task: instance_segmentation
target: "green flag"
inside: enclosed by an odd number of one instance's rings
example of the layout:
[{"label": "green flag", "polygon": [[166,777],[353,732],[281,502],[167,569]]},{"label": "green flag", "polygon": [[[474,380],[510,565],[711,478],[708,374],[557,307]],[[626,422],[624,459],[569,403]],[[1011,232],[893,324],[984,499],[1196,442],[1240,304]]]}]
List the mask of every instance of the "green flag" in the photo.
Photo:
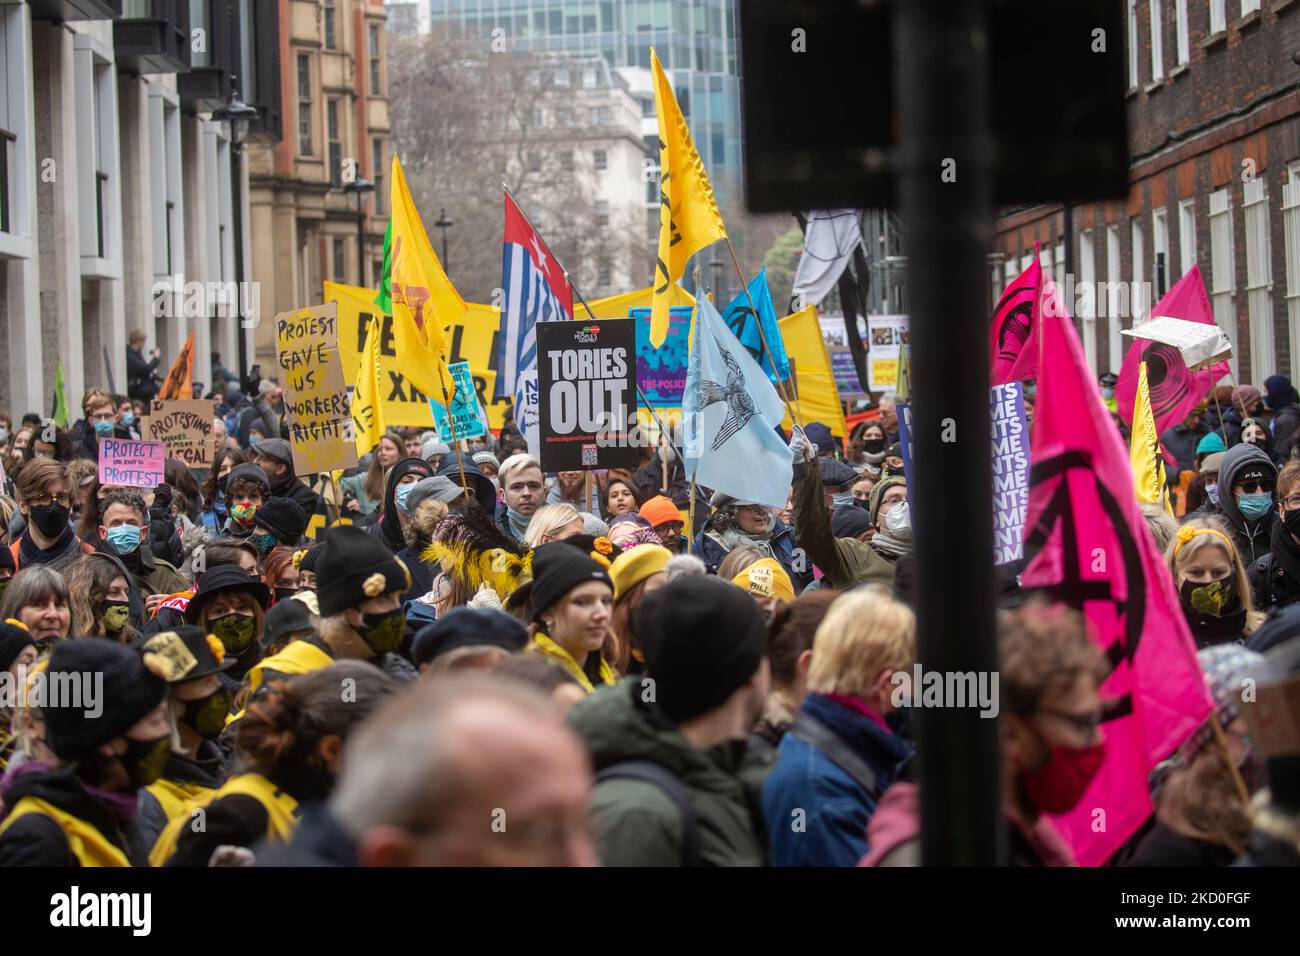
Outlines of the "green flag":
[{"label": "green flag", "polygon": [[378,294],[374,303],[380,307],[384,315],[392,315],[391,286],[392,244],[392,222],[390,218],[385,235],[382,275],[379,286]]},{"label": "green flag", "polygon": [[56,373],[54,389],[52,419],[57,427],[66,430],[68,426],[68,408],[63,370],[60,358],[56,365]]},{"label": "green flag", "polygon": [[910,360],[907,353],[907,346],[900,343],[899,350],[897,381],[895,390],[899,401],[910,402]]}]

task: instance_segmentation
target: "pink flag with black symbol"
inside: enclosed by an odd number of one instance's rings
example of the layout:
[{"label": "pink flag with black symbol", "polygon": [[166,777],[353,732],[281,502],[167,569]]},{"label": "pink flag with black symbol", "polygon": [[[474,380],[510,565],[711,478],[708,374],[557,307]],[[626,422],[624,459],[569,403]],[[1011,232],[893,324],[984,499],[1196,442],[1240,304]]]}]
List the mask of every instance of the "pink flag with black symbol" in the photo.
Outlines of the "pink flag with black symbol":
[{"label": "pink flag with black symbol", "polygon": [[1038,345],[1036,331],[1039,319],[1043,277],[1039,254],[1039,247],[1036,242],[1033,262],[1006,287],[994,311],[989,333],[990,385],[994,386],[1038,377]]},{"label": "pink flag with black symbol", "polygon": [[1038,327],[1041,349],[1024,551],[1027,560],[1022,585],[1083,611],[1106,658],[1109,673],[1100,690],[1106,706],[1104,762],[1074,810],[1053,819],[1083,865],[1102,865],[1152,814],[1147,780],[1150,770],[1174,751],[1209,715],[1212,704],[1169,573],[1135,502],[1128,453],[1104,405],[1071,320],[1054,308]]}]

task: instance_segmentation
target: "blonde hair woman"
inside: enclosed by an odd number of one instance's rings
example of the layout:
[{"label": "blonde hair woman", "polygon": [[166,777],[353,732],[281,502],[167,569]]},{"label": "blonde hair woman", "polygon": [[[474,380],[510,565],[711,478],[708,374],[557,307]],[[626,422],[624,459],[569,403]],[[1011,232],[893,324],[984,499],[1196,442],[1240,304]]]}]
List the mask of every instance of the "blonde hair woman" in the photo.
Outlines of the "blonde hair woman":
[{"label": "blonde hair woman", "polygon": [[1185,617],[1199,648],[1238,640],[1254,631],[1265,617],[1254,610],[1251,591],[1243,562],[1226,525],[1213,518],[1188,520],[1179,530],[1168,551],[1167,560]]},{"label": "blonde hair woman", "polygon": [[543,505],[533,515],[525,532],[523,540],[526,547],[535,548],[548,543],[584,533],[584,523],[580,512],[573,505],[566,503]]},{"label": "blonde hair woman", "polygon": [[[895,674],[907,674],[915,659],[915,618],[911,610],[878,585],[847,592],[831,604],[815,633],[806,681],[807,694],[779,746],[777,761],[763,788],[762,804],[772,842],[773,866],[854,866],[867,850],[866,827],[884,790],[899,778],[915,747],[894,732],[888,720],[900,699]],[[789,821],[802,818],[804,827],[795,831]]]}]

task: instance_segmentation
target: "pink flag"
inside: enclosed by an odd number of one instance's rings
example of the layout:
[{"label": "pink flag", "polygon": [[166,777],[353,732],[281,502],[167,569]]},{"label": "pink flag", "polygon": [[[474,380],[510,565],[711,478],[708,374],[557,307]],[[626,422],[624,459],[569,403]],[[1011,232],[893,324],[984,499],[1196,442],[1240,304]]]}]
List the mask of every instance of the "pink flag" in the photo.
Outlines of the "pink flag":
[{"label": "pink flag", "polygon": [[1105,757],[1101,768],[1075,810],[1054,819],[1082,865],[1101,865],[1152,813],[1147,784],[1148,771],[1170,754],[1208,715],[1212,704],[1171,579],[1137,506],[1128,455],[1089,370],[1070,317],[1045,316],[1040,327],[1041,361],[1032,448],[1031,484],[1026,521],[1024,584],[1083,611],[1109,663],[1109,674],[1101,689],[1102,699],[1114,704],[1104,725]]},{"label": "pink flag", "polygon": [[[1226,362],[1192,373],[1188,369],[1177,347],[1138,338],[1128,350],[1116,387],[1116,408],[1122,419],[1131,426],[1141,361],[1146,361],[1151,404],[1158,435],[1181,422],[1189,412],[1230,369]],[[1199,268],[1194,265],[1151,310],[1150,317],[1165,316],[1213,325],[1215,322]]]},{"label": "pink flag", "polygon": [[1005,289],[994,311],[989,334],[990,386],[1016,381],[1036,378],[1038,373],[1038,345],[1036,331],[1041,310],[1039,306],[1042,289],[1042,269],[1039,257],[1039,247],[1036,242],[1033,262]]}]

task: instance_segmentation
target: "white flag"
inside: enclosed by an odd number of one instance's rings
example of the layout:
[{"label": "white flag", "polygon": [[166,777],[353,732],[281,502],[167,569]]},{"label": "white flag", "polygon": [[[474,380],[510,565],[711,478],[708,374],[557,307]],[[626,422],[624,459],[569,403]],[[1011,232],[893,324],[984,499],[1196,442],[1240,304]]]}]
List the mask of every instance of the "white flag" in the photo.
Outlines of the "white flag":
[{"label": "white flag", "polygon": [[794,295],[803,295],[803,305],[818,305],[836,284],[861,240],[858,211],[849,209],[811,211],[809,215],[804,246],[793,285]]}]

